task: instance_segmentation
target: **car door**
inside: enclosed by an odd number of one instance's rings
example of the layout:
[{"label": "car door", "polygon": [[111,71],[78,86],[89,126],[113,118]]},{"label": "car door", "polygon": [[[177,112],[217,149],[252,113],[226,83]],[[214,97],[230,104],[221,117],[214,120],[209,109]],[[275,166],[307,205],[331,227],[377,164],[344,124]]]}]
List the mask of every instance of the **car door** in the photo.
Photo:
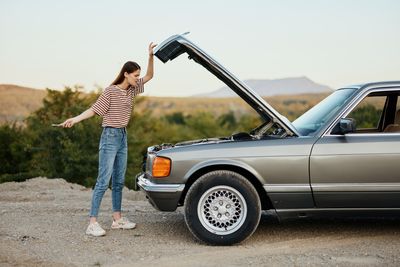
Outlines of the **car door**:
[{"label": "car door", "polygon": [[332,134],[329,130],[314,144],[310,158],[310,179],[315,203],[318,208],[400,208],[400,132],[385,132],[385,127],[394,122],[396,113],[400,108],[399,91],[391,89],[387,91],[380,89],[371,92],[356,105],[344,114],[347,118],[355,117],[358,125],[356,132],[343,135]]}]

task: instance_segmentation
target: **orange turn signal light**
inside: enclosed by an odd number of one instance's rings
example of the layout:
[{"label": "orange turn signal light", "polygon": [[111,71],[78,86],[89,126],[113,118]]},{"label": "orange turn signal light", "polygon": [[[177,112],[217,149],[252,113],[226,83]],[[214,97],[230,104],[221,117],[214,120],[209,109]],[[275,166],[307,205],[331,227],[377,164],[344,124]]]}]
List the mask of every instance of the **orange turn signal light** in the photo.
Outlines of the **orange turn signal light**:
[{"label": "orange turn signal light", "polygon": [[153,162],[152,171],[152,176],[156,178],[160,178],[169,176],[171,169],[171,161],[169,158],[161,157],[156,157]]}]

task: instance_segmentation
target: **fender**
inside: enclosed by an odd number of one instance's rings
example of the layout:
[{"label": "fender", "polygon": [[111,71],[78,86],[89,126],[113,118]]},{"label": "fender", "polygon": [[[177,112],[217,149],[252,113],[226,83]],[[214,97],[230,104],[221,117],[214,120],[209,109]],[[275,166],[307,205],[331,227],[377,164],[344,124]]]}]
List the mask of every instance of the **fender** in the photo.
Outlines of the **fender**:
[{"label": "fender", "polygon": [[266,182],[264,179],[254,168],[247,164],[243,162],[237,160],[227,159],[211,159],[213,160],[208,160],[200,162],[195,165],[188,171],[184,177],[184,181],[186,182],[193,174],[199,170],[204,168],[207,167],[219,165],[228,165],[238,167],[246,170],[252,174],[253,176],[257,178],[262,185],[266,184]]}]

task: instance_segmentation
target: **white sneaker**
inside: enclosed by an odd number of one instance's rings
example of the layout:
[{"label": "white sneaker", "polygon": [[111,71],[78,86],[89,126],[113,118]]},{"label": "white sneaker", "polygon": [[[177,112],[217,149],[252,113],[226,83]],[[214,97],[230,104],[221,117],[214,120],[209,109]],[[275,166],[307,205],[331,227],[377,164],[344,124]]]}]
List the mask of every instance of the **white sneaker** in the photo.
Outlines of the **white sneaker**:
[{"label": "white sneaker", "polygon": [[98,223],[99,222],[94,222],[96,223],[90,223],[88,227],[87,226],[86,234],[88,235],[97,236],[95,237],[103,236],[107,233],[106,232]]},{"label": "white sneaker", "polygon": [[115,220],[113,218],[113,222],[111,226],[112,229],[134,229],[136,226],[136,224],[132,222],[130,222],[127,218],[123,217],[119,218],[121,219]]}]

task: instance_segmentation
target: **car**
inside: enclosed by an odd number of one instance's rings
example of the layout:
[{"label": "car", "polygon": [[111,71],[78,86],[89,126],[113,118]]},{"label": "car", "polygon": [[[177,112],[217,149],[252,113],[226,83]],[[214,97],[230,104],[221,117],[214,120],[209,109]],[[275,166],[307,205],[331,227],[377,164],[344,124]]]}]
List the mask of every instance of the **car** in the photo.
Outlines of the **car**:
[{"label": "car", "polygon": [[227,137],[197,140],[172,144],[156,145],[148,148],[143,172],[137,176],[137,183],[154,207],[162,211],[175,211],[178,206],[183,206],[186,225],[197,240],[214,245],[231,245],[242,241],[251,236],[258,226],[262,211],[269,210],[275,212],[280,219],[312,217],[321,215],[334,216],[342,215],[399,213],[400,206],[400,81],[377,82],[347,86],[337,90],[292,122],[280,114],[262,98],[184,35],[174,35],[162,42],[154,51],[156,57],[165,63],[185,53],[222,81],[250,105],[263,119],[261,125],[250,131],[233,134]]}]

